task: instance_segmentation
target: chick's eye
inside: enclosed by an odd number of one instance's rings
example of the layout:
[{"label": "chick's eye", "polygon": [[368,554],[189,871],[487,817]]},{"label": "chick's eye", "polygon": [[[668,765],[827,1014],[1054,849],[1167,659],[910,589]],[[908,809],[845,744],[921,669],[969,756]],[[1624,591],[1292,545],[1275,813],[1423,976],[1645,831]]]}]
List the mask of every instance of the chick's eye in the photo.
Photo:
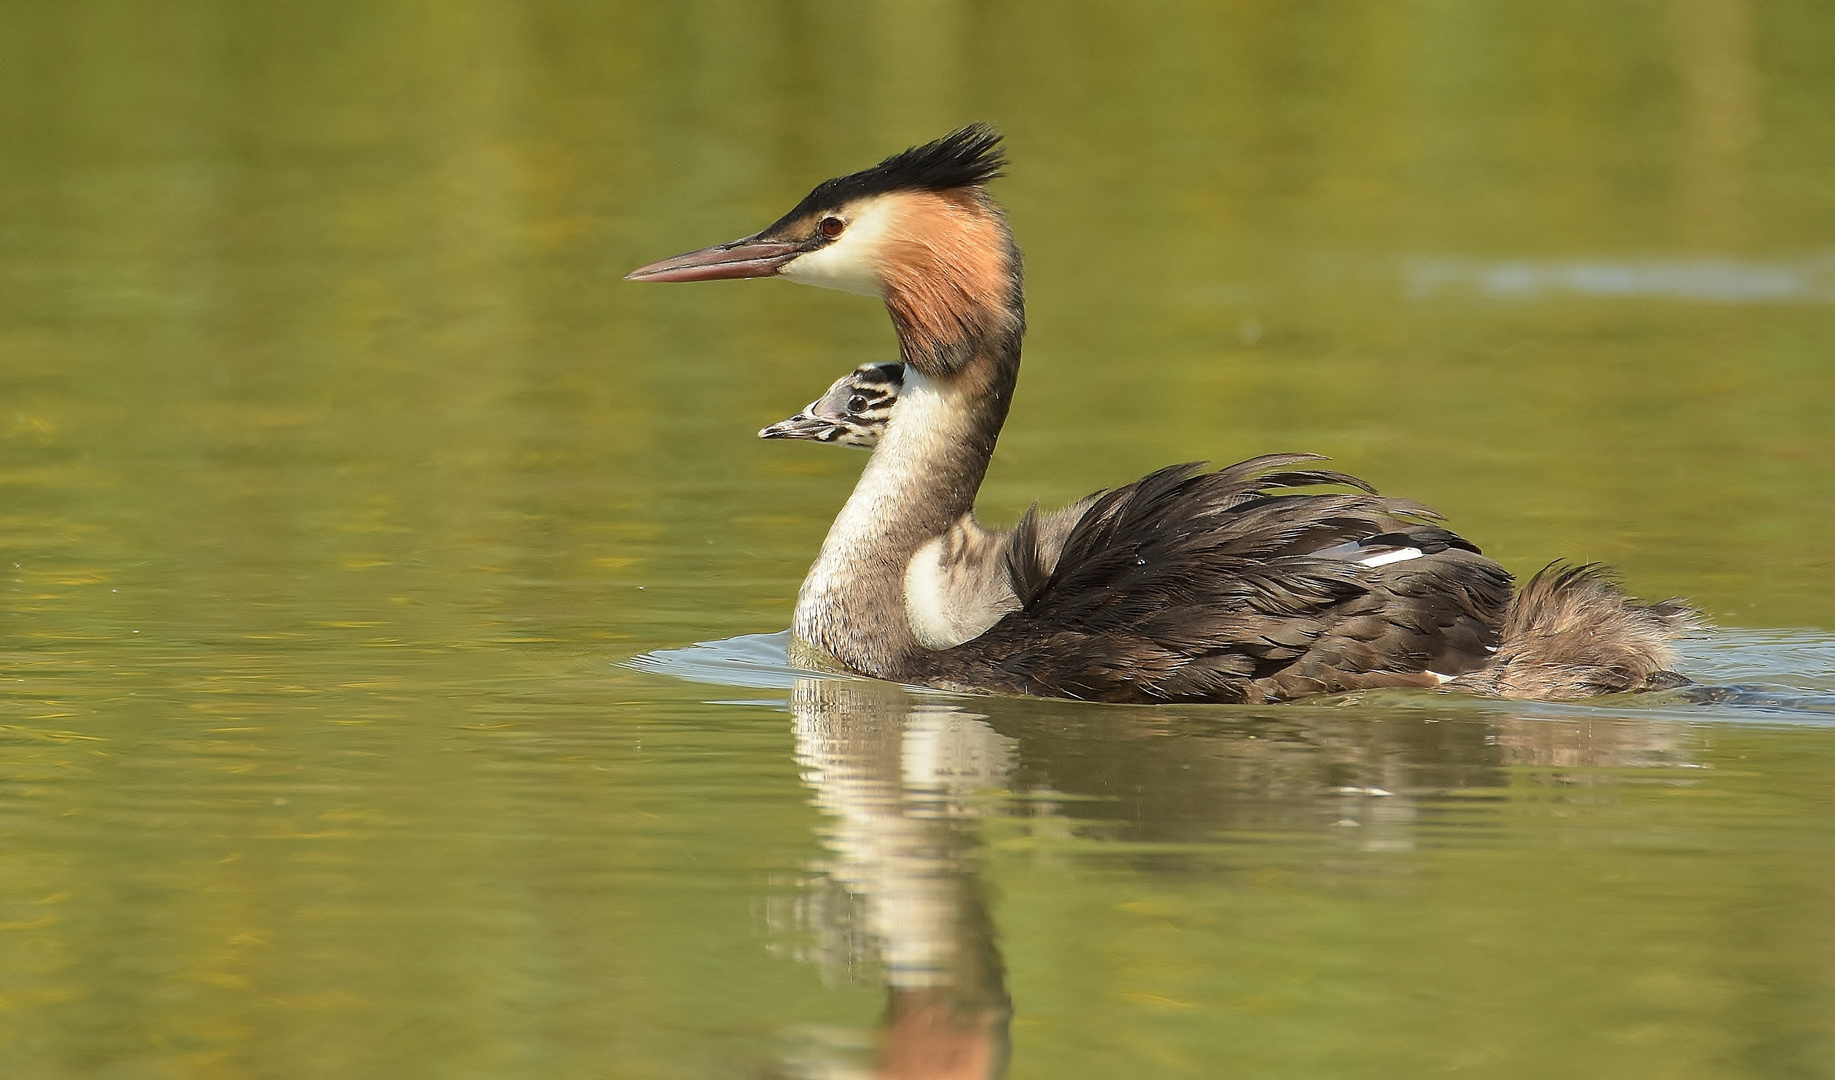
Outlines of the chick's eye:
[{"label": "chick's eye", "polygon": [[820,231],[824,237],[831,240],[841,235],[846,226],[846,222],[837,217],[830,216],[822,219],[819,225]]},{"label": "chick's eye", "polygon": [[852,412],[861,412],[867,407],[867,401],[862,395],[853,395],[849,400],[847,404],[848,410]]}]

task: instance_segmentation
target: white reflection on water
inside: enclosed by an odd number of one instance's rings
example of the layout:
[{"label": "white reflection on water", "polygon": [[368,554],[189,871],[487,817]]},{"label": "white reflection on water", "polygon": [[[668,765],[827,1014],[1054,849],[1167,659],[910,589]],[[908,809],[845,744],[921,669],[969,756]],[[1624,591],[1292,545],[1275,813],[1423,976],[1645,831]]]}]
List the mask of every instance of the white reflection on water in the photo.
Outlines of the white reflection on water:
[{"label": "white reflection on water", "polygon": [[975,870],[976,821],[990,806],[984,795],[1006,792],[1015,741],[999,734],[981,716],[941,703],[912,698],[896,687],[874,682],[800,679],[789,697],[800,777],[828,821],[820,831],[827,851],[792,910],[767,911],[776,930],[801,929],[816,943],[812,958],[833,978],[876,966],[889,1001],[881,1024],[877,1067],[870,1072],[846,1066],[845,1056],[812,1049],[795,1069],[802,1076],[894,1076],[918,1080],[982,1080],[1005,1072],[1010,1011],[999,949]]},{"label": "white reflection on water", "polygon": [[1450,257],[1419,257],[1406,261],[1404,275],[1409,296],[1418,300],[1444,295],[1475,294],[1495,299],[1530,300],[1561,296],[1665,299],[1728,304],[1783,303],[1835,303],[1835,252],[1803,259],[1766,261],[1717,258],[1684,259],[1626,258],[1492,260]]},{"label": "white reflection on water", "polygon": [[969,821],[982,811],[975,794],[1005,790],[1012,741],[997,734],[980,716],[945,705],[907,701],[888,688],[856,688],[810,679],[797,686],[791,700],[800,776],[832,823],[823,831],[833,857],[820,868],[860,902],[862,909],[845,966],[851,968],[869,953],[882,963],[886,982],[895,989],[957,985],[961,879],[968,875],[968,835],[948,823]]}]

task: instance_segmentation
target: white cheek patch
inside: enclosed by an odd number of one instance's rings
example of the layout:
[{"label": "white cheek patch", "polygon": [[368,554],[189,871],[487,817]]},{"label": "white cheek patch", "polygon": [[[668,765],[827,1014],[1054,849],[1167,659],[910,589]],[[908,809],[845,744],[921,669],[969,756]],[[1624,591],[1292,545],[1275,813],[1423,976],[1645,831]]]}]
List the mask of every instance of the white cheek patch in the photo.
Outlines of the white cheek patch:
[{"label": "white cheek patch", "polygon": [[868,202],[848,209],[848,226],[839,238],[819,249],[797,257],[782,266],[778,275],[796,282],[876,297],[883,295],[884,282],[877,268],[879,249],[894,215],[889,206]]}]

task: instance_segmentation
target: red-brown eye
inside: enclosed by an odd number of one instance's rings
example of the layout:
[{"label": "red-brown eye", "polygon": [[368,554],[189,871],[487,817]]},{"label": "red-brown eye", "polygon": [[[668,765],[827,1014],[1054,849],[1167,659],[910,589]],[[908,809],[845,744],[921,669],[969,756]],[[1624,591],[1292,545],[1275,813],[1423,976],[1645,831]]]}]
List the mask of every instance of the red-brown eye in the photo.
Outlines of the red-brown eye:
[{"label": "red-brown eye", "polygon": [[831,240],[840,236],[846,227],[846,222],[836,216],[825,217],[820,223],[819,228],[824,237]]}]

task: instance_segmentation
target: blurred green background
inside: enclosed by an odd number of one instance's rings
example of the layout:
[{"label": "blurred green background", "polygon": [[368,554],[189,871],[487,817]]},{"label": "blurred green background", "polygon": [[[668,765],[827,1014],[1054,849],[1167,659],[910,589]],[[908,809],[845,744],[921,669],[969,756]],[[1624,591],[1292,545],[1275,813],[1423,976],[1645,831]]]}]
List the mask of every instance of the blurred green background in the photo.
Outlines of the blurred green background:
[{"label": "blurred green background", "polygon": [[[22,1077],[757,1075],[785,1060],[784,1032],[871,1027],[884,1001],[869,975],[838,985],[768,942],[757,913],[825,851],[782,712],[702,702],[709,692],[615,666],[641,651],[784,627],[799,578],[864,458],[752,437],[857,363],[895,355],[884,313],[861,298],[761,281],[674,289],[620,281],[636,264],[759,229],[819,181],[976,119],[1007,132],[1012,169],[996,186],[1027,256],[1031,333],[1019,395],[980,505],[991,523],[1177,462],[1303,449],[1449,515],[1454,527],[1521,574],[1557,557],[1612,562],[1640,596],[1689,596],[1725,627],[1835,629],[1835,343],[1835,9],[1802,0],[1451,3],[509,2],[114,3],[10,1],[0,9],[0,833],[0,1073]],[[1507,823],[1349,879],[1324,806],[1350,760],[1389,736],[1288,732],[1309,781],[1268,788],[1231,711],[1167,721],[1243,771],[1232,783],[1295,810],[1260,853],[1125,859],[1075,811],[1043,863],[1003,834],[1013,806],[990,808],[985,876],[1013,975],[1017,1075],[1193,1074],[1311,1075],[1407,1075],[1464,1064],[1490,1075],[1829,1076],[1829,737],[1819,728],[1661,731],[1680,751],[1621,785],[1622,758],[1590,758],[1585,800],[1496,747],[1505,713],[1403,714],[1408,767],[1434,772],[1442,721],[1488,765],[1421,791],[1491,790]],[[1032,753],[1053,753],[1055,705],[978,703]],[[1812,635],[1766,661],[1796,675],[1827,674]],[[1235,811],[1158,808],[1208,844]],[[1197,956],[1239,982],[1166,989]],[[1611,717],[1536,715],[1579,745]],[[1383,980],[1414,963],[1428,997],[1389,1001]],[[1293,951],[1223,958],[1234,927]],[[1721,765],[1685,787],[1664,778],[1675,763]],[[1482,910],[1500,914],[1462,939],[1444,928]],[[1388,873],[1446,887],[1384,891]]]}]

